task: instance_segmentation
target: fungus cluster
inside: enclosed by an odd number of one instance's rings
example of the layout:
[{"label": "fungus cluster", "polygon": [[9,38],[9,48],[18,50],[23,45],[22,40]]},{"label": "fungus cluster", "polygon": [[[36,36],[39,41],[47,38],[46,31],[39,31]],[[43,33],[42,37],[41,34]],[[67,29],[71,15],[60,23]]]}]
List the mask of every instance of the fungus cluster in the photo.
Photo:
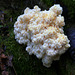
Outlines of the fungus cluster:
[{"label": "fungus cluster", "polygon": [[69,41],[66,35],[64,35],[63,26],[65,25],[64,18],[65,17],[61,16],[62,12],[62,6],[61,8],[59,4],[56,4],[54,5],[47,11],[48,10],[41,11],[41,10],[38,6],[34,6],[34,7],[35,8],[31,9],[27,7],[24,11],[24,14],[20,15],[17,19],[17,20],[14,25],[14,32],[16,41],[20,44],[27,44],[26,50],[29,54],[30,55],[34,54],[37,58],[42,59],[43,65],[46,67],[50,67],[53,60],[59,60],[61,54],[63,54],[70,46]]}]

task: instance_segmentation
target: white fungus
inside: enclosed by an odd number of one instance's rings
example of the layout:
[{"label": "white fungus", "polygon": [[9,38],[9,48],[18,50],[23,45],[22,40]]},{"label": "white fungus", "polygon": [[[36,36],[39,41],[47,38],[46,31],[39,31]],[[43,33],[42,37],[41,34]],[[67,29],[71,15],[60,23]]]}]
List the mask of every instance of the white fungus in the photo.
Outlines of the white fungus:
[{"label": "white fungus", "polygon": [[47,12],[47,10],[41,11],[41,10],[38,6],[34,6],[34,7],[35,8],[31,9],[27,7],[24,11],[24,14],[20,15],[17,19],[17,20],[14,25],[14,32],[16,41],[20,44],[27,44],[26,50],[29,54],[30,55],[34,54],[37,58],[42,59],[43,65],[46,67],[50,67],[53,60],[59,60],[61,54],[65,53],[65,52],[70,46],[69,41],[66,35],[64,35],[63,26],[65,25],[64,18],[65,17],[61,16],[62,12],[62,6],[61,8],[59,4],[55,4],[55,5],[51,7]]}]

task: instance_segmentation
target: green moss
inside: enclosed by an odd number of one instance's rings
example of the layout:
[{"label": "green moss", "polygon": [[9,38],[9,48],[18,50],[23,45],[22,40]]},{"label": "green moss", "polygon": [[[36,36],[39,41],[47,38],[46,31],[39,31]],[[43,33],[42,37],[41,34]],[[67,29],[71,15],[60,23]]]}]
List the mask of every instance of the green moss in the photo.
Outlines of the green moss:
[{"label": "green moss", "polygon": [[75,0],[62,0],[63,3],[68,7],[69,13],[69,17],[73,19],[74,17],[75,19]]},{"label": "green moss", "polygon": [[41,60],[37,59],[34,55],[30,56],[29,55],[25,50],[26,45],[22,45],[18,44],[14,38],[13,27],[10,31],[9,36],[10,34],[10,36],[6,38],[3,42],[4,42],[7,48],[6,49],[6,50],[8,54],[12,54],[13,56],[13,64],[16,70],[18,75],[26,75],[24,74],[29,75],[41,75],[43,74],[48,75],[50,74],[53,75],[51,74],[56,75],[55,71],[54,73],[54,68],[50,68],[48,69],[44,67],[43,66]]}]

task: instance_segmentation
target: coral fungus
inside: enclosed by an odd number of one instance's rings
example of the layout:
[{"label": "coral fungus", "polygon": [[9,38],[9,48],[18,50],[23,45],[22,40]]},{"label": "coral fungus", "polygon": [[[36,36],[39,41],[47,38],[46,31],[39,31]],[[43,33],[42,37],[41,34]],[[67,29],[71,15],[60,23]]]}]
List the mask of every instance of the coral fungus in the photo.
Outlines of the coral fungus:
[{"label": "coral fungus", "polygon": [[50,67],[53,60],[59,60],[60,55],[64,53],[70,46],[69,41],[66,35],[64,35],[63,26],[65,25],[64,18],[65,17],[61,16],[62,12],[62,6],[61,8],[59,4],[55,4],[55,5],[51,7],[47,12],[47,10],[41,11],[41,10],[38,6],[34,6],[34,7],[35,8],[31,9],[27,7],[24,11],[24,14],[20,15],[17,19],[17,20],[14,25],[14,32],[16,41],[20,44],[27,44],[26,50],[29,54],[30,55],[34,54],[34,56],[35,54],[37,58],[42,59],[43,65],[46,67]]}]

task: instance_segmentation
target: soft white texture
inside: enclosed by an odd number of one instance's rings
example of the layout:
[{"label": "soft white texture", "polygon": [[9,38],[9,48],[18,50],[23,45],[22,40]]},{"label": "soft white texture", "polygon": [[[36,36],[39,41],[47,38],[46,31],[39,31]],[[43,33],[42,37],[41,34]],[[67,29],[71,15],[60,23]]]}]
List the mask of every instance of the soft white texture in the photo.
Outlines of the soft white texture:
[{"label": "soft white texture", "polygon": [[42,59],[43,65],[47,67],[50,67],[53,60],[59,60],[61,54],[63,54],[70,46],[69,41],[66,35],[64,35],[63,26],[65,25],[64,21],[64,17],[62,15],[61,17],[62,11],[62,6],[61,8],[59,4],[55,4],[55,5],[51,7],[47,12],[47,10],[41,11],[39,10],[41,10],[38,6],[34,6],[34,9],[31,9],[27,7],[24,11],[24,14],[19,16],[17,19],[17,20],[14,25],[14,32],[16,41],[20,44],[27,44],[26,50],[31,56],[32,54],[36,55],[37,58]]}]

